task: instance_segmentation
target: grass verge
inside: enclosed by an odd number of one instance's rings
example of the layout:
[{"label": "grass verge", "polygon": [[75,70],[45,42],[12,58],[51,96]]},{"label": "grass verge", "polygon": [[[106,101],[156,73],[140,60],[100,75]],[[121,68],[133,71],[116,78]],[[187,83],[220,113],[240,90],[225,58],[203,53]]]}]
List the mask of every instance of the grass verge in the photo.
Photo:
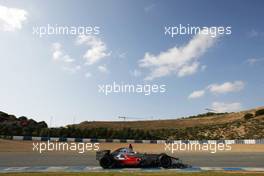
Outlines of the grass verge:
[{"label": "grass verge", "polygon": [[263,173],[242,172],[206,172],[188,173],[184,173],[176,172],[178,173],[172,172],[153,172],[149,173],[135,172],[134,173],[128,172],[117,173],[113,172],[105,173],[99,172],[97,173],[93,172],[91,173],[12,173],[0,174],[2,176],[263,176]]}]

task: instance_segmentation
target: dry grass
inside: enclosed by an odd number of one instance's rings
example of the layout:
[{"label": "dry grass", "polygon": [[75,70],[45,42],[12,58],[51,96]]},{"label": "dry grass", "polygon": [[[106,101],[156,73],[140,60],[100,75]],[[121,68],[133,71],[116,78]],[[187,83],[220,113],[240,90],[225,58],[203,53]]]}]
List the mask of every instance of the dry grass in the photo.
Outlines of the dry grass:
[{"label": "dry grass", "polygon": [[87,128],[97,128],[101,127],[106,128],[120,129],[124,128],[141,129],[168,129],[181,128],[199,126],[208,125],[212,125],[228,123],[241,119],[243,119],[245,113],[253,113],[257,110],[262,109],[264,109],[264,107],[259,107],[257,108],[245,111],[220,115],[215,115],[207,117],[194,118],[188,119],[171,119],[163,120],[131,121],[103,121],[83,122],[78,125],[76,125],[82,129]]}]

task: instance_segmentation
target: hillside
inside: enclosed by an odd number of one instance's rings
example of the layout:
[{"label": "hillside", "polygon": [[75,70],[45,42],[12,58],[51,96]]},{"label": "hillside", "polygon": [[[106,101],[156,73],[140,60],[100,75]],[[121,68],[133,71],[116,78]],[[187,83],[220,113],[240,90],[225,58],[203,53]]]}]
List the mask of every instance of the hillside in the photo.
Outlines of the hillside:
[{"label": "hillside", "polygon": [[255,114],[256,110],[264,109],[264,107],[259,107],[257,108],[241,112],[227,113],[213,113],[203,114],[195,116],[188,117],[176,119],[157,120],[135,121],[86,121],[79,124],[73,125],[76,127],[81,129],[90,128],[107,128],[120,129],[124,128],[139,129],[169,129],[182,128],[202,126],[211,126],[218,125],[235,122],[241,120],[243,121],[245,113],[250,113]]},{"label": "hillside", "polygon": [[16,135],[41,136],[46,137],[50,136],[57,137],[93,138],[102,139],[145,139],[149,140],[156,139],[172,139],[176,140],[179,139],[183,140],[188,139],[198,140],[209,139],[259,139],[264,138],[264,107],[260,107],[242,112],[226,113],[209,113],[177,119],[140,121],[108,121],[102,122],[103,121],[83,122],[79,124],[69,125],[65,127],[55,128],[48,128],[46,122],[37,122],[26,117],[20,117],[18,118],[12,115],[6,113],[0,112],[0,135],[7,135],[5,136]]},{"label": "hillside", "polygon": [[42,129],[47,128],[47,124],[44,121],[40,122],[36,122],[36,121],[32,119],[28,119],[27,117],[23,116],[17,118],[16,116],[5,113],[0,111],[0,135],[31,135],[35,133],[36,134]]},{"label": "hillside", "polygon": [[[264,107],[259,107],[257,108],[240,112],[229,113],[219,114],[206,114],[184,118],[178,119],[159,120],[139,121],[123,121],[111,122],[107,121],[103,122],[99,121],[89,122],[83,122],[79,124],[69,126],[79,129],[83,130],[88,129],[92,129],[105,128],[112,131],[120,131],[127,128],[131,130],[142,130],[150,134],[147,135],[153,136],[153,135],[159,138],[184,139],[224,139],[257,138],[264,138],[264,112],[256,115],[256,112],[263,112]],[[245,117],[246,114],[249,115],[249,118]]]}]

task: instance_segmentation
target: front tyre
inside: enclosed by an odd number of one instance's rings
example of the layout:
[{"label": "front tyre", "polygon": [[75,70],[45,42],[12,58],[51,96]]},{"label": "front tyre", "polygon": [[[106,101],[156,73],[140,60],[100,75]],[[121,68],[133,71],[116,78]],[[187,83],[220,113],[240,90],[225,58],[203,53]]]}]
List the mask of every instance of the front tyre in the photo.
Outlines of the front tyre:
[{"label": "front tyre", "polygon": [[159,160],[161,167],[166,168],[171,168],[172,166],[172,161],[170,157],[164,154],[160,156],[159,159]]}]

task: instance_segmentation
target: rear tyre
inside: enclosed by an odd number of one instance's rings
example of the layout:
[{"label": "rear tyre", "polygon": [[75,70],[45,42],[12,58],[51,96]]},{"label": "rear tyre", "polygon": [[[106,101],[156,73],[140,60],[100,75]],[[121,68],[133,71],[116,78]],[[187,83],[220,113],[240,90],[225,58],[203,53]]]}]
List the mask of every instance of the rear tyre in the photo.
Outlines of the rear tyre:
[{"label": "rear tyre", "polygon": [[165,155],[161,155],[159,160],[161,167],[166,168],[171,168],[172,166],[172,161],[170,157],[164,154]]},{"label": "rear tyre", "polygon": [[113,159],[109,156],[105,155],[107,156],[104,156],[101,160],[100,158],[100,162],[99,162],[101,167],[105,169],[109,169],[113,167],[114,163]]}]

